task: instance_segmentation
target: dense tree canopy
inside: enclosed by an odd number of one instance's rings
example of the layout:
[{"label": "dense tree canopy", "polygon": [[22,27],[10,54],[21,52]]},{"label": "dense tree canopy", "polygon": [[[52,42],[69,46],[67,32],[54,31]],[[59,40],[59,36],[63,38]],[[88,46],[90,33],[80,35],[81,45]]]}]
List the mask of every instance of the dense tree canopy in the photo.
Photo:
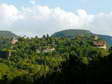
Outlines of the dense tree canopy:
[{"label": "dense tree canopy", "polygon": [[[49,37],[49,35],[45,36],[44,36],[41,38],[36,37],[32,38],[28,38],[22,37],[18,38],[18,42],[16,44],[12,45],[8,39],[8,41],[4,40],[7,42],[6,44],[2,43],[0,44],[6,45],[7,43],[7,46],[3,47],[1,47],[1,53],[4,49],[6,53],[7,52],[10,52],[12,56],[5,58],[2,57],[6,55],[3,55],[0,59],[0,79],[2,84],[61,84],[75,84],[73,83],[80,84],[87,84],[87,82],[91,84],[92,84],[93,81],[90,80],[95,79],[93,80],[98,79],[103,78],[101,79],[106,79],[103,75],[109,74],[111,77],[112,71],[111,73],[112,67],[112,52],[111,48],[108,50],[98,48],[92,45],[93,40],[92,37],[77,36],[77,37],[71,39],[67,38],[59,38]],[[79,79],[83,81],[78,81]],[[107,79],[111,79],[112,78],[107,78]]]}]

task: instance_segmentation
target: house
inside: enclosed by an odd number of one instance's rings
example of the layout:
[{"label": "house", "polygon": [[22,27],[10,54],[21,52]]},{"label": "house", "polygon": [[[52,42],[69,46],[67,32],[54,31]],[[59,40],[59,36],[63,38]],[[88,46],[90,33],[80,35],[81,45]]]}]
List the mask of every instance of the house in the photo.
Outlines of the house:
[{"label": "house", "polygon": [[46,53],[55,51],[55,48],[47,48],[42,50],[44,51],[42,52]]},{"label": "house", "polygon": [[107,49],[107,46],[106,41],[93,41],[93,45],[98,48]]},{"label": "house", "polygon": [[36,49],[36,53],[47,53],[55,51],[55,48],[46,48],[42,49]]},{"label": "house", "polygon": [[11,41],[11,45],[12,43],[13,45],[17,43],[19,41],[15,38],[14,37]]}]

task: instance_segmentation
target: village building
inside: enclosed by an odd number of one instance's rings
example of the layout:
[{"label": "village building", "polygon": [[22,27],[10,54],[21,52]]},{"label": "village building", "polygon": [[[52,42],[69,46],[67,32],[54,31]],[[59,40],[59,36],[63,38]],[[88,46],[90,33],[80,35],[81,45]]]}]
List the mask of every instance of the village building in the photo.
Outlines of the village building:
[{"label": "village building", "polygon": [[107,46],[106,41],[95,41],[94,40],[93,45],[98,48],[107,49]]},{"label": "village building", "polygon": [[17,43],[19,41],[15,38],[14,37],[11,41],[11,45],[12,43],[13,45]]},{"label": "village building", "polygon": [[55,51],[55,48],[46,48],[42,49],[36,49],[36,53],[47,53]]},{"label": "village building", "polygon": [[44,51],[42,52],[47,53],[55,51],[55,48],[47,48],[42,50]]}]

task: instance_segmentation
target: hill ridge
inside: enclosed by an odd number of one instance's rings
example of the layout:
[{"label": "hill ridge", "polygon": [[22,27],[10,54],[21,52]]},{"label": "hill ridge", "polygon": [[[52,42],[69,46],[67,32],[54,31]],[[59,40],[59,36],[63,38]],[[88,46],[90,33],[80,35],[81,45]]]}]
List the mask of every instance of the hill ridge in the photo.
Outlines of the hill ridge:
[{"label": "hill ridge", "polygon": [[58,38],[62,37],[73,38],[78,35],[83,35],[87,36],[96,35],[103,40],[106,40],[108,45],[111,46],[112,46],[112,36],[99,34],[92,33],[92,32],[88,30],[78,29],[69,29],[65,30],[59,31],[55,33],[52,35],[50,36],[53,37],[60,37]]}]

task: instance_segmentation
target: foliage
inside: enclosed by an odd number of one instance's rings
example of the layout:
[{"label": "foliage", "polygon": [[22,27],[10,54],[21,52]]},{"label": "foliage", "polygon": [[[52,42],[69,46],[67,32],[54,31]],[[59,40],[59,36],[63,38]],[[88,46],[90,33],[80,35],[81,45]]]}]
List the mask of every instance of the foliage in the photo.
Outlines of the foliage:
[{"label": "foliage", "polygon": [[[9,44],[10,45],[2,49],[2,51],[9,52],[13,53],[12,54],[8,59],[4,58],[0,58],[0,79],[3,83],[2,84],[27,84],[60,84],[58,83],[65,84],[71,84],[73,81],[73,84],[78,83],[76,84],[80,84],[80,81],[76,81],[79,79],[84,79],[86,80],[97,76],[98,80],[104,72],[109,70],[105,70],[105,67],[109,69],[110,69],[112,59],[111,58],[111,48],[108,52],[108,50],[98,48],[92,45],[93,40],[91,37],[85,36],[78,36],[72,39],[66,38],[59,38],[49,37],[49,35],[45,36],[45,34],[42,38],[34,37],[35,38],[30,38],[22,37],[18,38],[18,42],[15,45]],[[110,66],[106,66],[108,65],[108,62],[110,62]],[[94,75],[94,74],[98,74],[99,75]],[[104,66],[103,68],[103,64],[105,64]]]},{"label": "foliage", "polygon": [[67,37],[65,38],[73,38],[79,36],[89,36],[87,37],[95,35],[99,37],[101,39],[106,41],[108,45],[109,49],[111,47],[112,43],[112,37],[107,35],[103,35],[91,33],[90,31],[86,30],[81,30],[77,29],[79,30],[73,29],[67,29],[69,30],[60,31],[53,34],[52,37],[54,37],[61,38],[59,37],[63,38]]}]

